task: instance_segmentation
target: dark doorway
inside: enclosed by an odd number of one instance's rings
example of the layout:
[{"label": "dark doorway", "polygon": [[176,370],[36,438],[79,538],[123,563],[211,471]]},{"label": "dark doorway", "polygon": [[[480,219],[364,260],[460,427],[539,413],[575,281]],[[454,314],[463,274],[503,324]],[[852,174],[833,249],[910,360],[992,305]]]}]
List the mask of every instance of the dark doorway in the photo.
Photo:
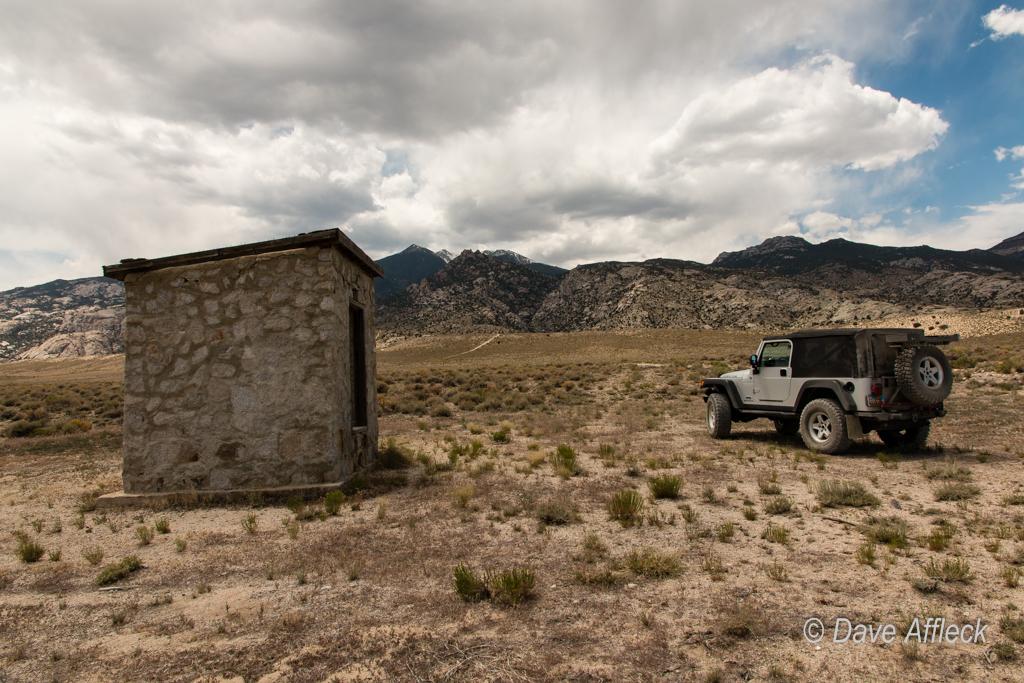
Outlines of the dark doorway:
[{"label": "dark doorway", "polygon": [[367,387],[365,325],[363,309],[355,306],[350,306],[350,338],[351,352],[350,356],[353,427],[362,427],[367,426]]}]

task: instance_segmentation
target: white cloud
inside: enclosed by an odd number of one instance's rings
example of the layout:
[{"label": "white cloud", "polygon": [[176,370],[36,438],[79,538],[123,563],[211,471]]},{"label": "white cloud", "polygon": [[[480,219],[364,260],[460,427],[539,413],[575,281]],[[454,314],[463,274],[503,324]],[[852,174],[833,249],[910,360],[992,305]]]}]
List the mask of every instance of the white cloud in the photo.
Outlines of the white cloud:
[{"label": "white cloud", "polygon": [[[796,232],[814,211],[841,213],[836,198],[892,192],[920,180],[915,159],[936,146],[948,126],[936,110],[857,83],[857,58],[894,59],[906,51],[908,32],[932,30],[901,2],[828,0],[727,0],[711,3],[647,0],[638,4],[529,0],[513,3],[322,0],[279,6],[238,2],[154,4],[57,1],[6,5],[0,28],[0,118],[0,288],[100,273],[100,265],[133,256],[158,256],[342,225],[372,256],[384,256],[414,242],[435,248],[510,248],[561,266],[597,260],[666,257],[706,260],[767,236]],[[870,229],[871,216],[859,216],[847,229]]]},{"label": "white cloud", "polygon": [[983,16],[983,24],[992,31],[992,38],[998,40],[1015,34],[1024,35],[1024,10],[1015,10],[1005,4]]},{"label": "white cloud", "polygon": [[999,147],[993,151],[998,161],[1002,161],[1008,157],[1008,156],[1017,159],[1024,158],[1024,145],[1020,145],[1012,148]]},{"label": "white cloud", "polygon": [[707,92],[693,101],[670,132],[655,143],[655,156],[661,163],[691,165],[737,162],[759,165],[788,165],[833,166],[872,170],[888,167],[936,147],[948,126],[936,110],[852,82],[853,64],[829,55],[811,60],[790,71],[772,68],[738,82],[723,92]]}]

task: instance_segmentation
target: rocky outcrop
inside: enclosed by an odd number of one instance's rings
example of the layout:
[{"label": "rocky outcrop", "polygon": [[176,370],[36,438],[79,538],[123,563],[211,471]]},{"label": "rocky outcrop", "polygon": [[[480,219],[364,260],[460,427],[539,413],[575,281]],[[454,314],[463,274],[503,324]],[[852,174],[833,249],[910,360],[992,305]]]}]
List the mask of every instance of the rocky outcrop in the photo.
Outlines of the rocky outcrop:
[{"label": "rocky outcrop", "polygon": [[12,360],[20,358],[45,358],[120,352],[123,348],[124,290],[122,283],[107,278],[97,277],[69,281],[57,280],[41,285],[0,292],[0,360]]},{"label": "rocky outcrop", "polygon": [[122,353],[124,349],[125,315],[123,307],[106,308],[91,307],[87,309],[78,309],[64,312],[64,320],[53,336],[48,338],[41,344],[19,354],[18,359],[61,358]]}]

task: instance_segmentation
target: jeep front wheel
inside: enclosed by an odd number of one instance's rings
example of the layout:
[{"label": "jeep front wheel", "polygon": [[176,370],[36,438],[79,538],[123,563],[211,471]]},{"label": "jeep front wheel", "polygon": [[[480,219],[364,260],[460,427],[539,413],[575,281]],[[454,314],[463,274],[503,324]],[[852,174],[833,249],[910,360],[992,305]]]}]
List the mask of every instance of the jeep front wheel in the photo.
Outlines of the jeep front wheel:
[{"label": "jeep front wheel", "polygon": [[709,435],[714,439],[721,439],[728,438],[731,432],[731,406],[727,397],[719,393],[712,393],[708,396],[707,403],[707,426]]},{"label": "jeep front wheel", "polygon": [[942,402],[951,392],[953,381],[952,368],[945,354],[935,346],[924,346],[915,348],[905,348],[898,354],[895,365],[895,373],[898,387],[905,396],[918,405],[932,405]]},{"label": "jeep front wheel", "polygon": [[808,449],[828,454],[837,454],[845,452],[849,447],[851,443],[847,433],[844,411],[836,401],[829,399],[815,399],[807,404],[802,412],[800,420],[800,432],[803,440]]},{"label": "jeep front wheel", "polygon": [[877,434],[884,444],[890,447],[906,451],[916,451],[921,449],[925,446],[930,430],[930,422],[924,420],[918,426],[900,430],[877,430]]}]

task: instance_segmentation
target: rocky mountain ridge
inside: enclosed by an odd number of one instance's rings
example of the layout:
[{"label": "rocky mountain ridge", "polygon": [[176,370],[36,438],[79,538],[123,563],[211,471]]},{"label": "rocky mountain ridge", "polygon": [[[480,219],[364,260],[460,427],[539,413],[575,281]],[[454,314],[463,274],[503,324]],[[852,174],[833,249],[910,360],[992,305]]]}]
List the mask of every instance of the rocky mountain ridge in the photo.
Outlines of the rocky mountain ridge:
[{"label": "rocky mountain ridge", "polygon": [[[653,259],[641,263],[613,262],[581,265],[561,277],[531,280],[533,289],[524,290],[523,275],[481,252],[466,252],[410,291],[410,296],[382,303],[378,315],[379,328],[404,333],[460,333],[470,331],[522,331],[551,332],[644,328],[781,329],[903,318],[925,309],[961,313],[989,309],[1024,307],[1024,262],[988,249],[959,252],[922,247],[877,247],[837,239],[816,246],[798,237],[778,237],[740,252],[723,253],[711,265],[672,259]],[[487,271],[486,287],[468,285]],[[495,312],[516,311],[513,317]]]}]

